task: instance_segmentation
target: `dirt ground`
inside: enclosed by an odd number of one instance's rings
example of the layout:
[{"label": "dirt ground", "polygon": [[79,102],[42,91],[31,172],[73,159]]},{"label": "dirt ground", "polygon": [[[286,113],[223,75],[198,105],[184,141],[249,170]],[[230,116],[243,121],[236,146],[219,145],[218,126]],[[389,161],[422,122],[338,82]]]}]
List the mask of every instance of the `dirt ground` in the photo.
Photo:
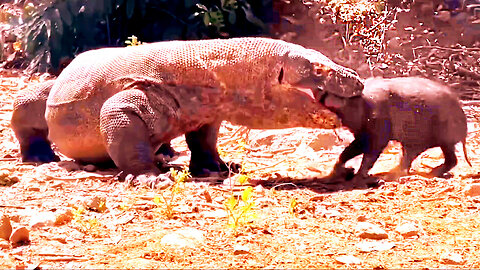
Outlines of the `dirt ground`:
[{"label": "dirt ground", "polygon": [[[353,138],[345,129],[331,130],[298,129],[276,130],[250,130],[224,122],[219,140],[219,147],[224,158],[242,164],[244,172],[225,181],[214,178],[188,180],[177,189],[154,190],[144,187],[132,187],[115,180],[116,170],[99,170],[91,166],[83,167],[65,158],[61,162],[39,165],[21,163],[18,144],[10,127],[13,97],[29,84],[37,82],[39,78],[29,79],[20,72],[7,71],[0,73],[0,212],[9,218],[14,229],[24,226],[29,232],[29,242],[13,245],[6,241],[0,242],[0,268],[300,268],[480,268],[480,196],[471,196],[469,189],[479,183],[479,126],[477,119],[480,109],[472,105],[464,107],[469,119],[468,152],[473,167],[468,166],[458,145],[459,163],[450,179],[420,177],[443,161],[440,149],[432,149],[422,154],[414,163],[413,170],[416,174],[385,183],[378,188],[355,187],[352,183],[326,184],[320,179],[329,173],[340,152]],[[232,229],[226,204],[232,195],[243,197],[254,207],[245,211],[245,219]],[[371,172],[380,175],[396,166],[402,148],[393,142],[384,152]],[[189,153],[183,138],[178,138],[172,143],[180,155],[171,165],[188,165]],[[378,228],[366,233],[361,229],[366,225]],[[253,187],[252,197],[243,191],[249,186]],[[250,180],[250,184],[239,185],[241,178]],[[359,166],[358,157],[351,165]],[[238,218],[241,209],[233,211]]]}]

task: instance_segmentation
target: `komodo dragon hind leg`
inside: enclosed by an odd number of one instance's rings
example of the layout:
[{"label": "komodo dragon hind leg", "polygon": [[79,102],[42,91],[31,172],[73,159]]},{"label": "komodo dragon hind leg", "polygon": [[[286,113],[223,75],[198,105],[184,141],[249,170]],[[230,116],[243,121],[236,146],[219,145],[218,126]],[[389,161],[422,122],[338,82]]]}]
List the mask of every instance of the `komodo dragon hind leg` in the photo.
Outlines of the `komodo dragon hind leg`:
[{"label": "komodo dragon hind leg", "polygon": [[189,169],[190,173],[194,176],[208,176],[213,172],[227,172],[231,171],[235,173],[239,172],[240,166],[239,164],[231,163],[227,165],[220,157],[217,148],[217,140],[220,123],[213,124],[208,124],[201,126],[198,130],[186,133],[185,135],[187,144],[191,152],[191,159]]},{"label": "komodo dragon hind leg", "polygon": [[21,157],[23,162],[45,162],[60,161],[59,157],[55,154],[51,147],[51,143],[48,139],[48,127],[45,118],[46,102],[49,93],[55,81],[51,80],[38,84],[27,90],[15,99],[13,112],[11,121],[11,125],[20,144]]}]

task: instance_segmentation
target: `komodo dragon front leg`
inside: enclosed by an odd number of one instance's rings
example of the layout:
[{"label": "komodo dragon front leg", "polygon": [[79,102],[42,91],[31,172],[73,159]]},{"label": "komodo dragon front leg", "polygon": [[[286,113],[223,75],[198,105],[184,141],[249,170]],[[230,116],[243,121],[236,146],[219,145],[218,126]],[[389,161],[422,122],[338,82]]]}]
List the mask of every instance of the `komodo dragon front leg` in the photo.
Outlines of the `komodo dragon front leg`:
[{"label": "komodo dragon front leg", "polygon": [[[103,104],[100,114],[100,130],[110,157],[125,176],[131,174],[137,176],[146,174],[149,185],[154,185],[156,181],[164,179],[154,161],[156,149],[164,145],[169,145],[172,134],[177,134],[179,129],[186,131],[186,141],[191,152],[191,158],[189,170],[193,176],[207,176],[214,172],[233,171],[238,173],[238,165],[234,164],[229,166],[220,158],[216,145],[219,129],[221,122],[215,119],[190,123],[181,120],[182,115],[178,115],[180,103],[172,92],[178,92],[181,87],[165,86],[157,82],[139,80],[134,82],[124,90],[112,96]],[[189,104],[189,106],[196,108],[195,104]],[[206,117],[197,117],[201,120]],[[155,177],[160,174],[160,178]]]},{"label": "komodo dragon front leg", "polygon": [[227,172],[230,170],[233,172],[238,173],[241,165],[234,163],[226,164],[220,157],[216,147],[219,129],[221,122],[216,123],[203,125],[198,130],[186,133],[185,135],[187,144],[191,152],[191,158],[189,168],[190,173],[195,176],[210,176],[212,172]]}]

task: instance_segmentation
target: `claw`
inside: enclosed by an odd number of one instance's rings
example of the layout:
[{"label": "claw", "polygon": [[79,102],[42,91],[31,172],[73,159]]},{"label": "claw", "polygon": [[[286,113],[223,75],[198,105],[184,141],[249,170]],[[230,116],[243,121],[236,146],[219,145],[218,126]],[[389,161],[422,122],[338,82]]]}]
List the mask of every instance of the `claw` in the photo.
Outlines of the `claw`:
[{"label": "claw", "polygon": [[128,185],[133,186],[147,186],[153,189],[163,189],[167,188],[173,184],[173,182],[170,178],[170,173],[167,173],[163,174],[156,175],[148,174],[143,174],[136,176],[136,177],[131,174],[129,174],[125,177],[125,181]]}]

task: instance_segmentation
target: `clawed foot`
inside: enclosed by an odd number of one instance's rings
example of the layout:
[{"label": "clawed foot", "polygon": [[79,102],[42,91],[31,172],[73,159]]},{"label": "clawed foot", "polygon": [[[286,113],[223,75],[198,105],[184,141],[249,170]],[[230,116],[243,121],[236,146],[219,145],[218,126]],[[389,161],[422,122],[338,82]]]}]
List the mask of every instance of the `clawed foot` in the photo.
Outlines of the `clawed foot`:
[{"label": "clawed foot", "polygon": [[329,183],[340,183],[345,181],[349,181],[353,179],[355,175],[355,171],[354,168],[347,168],[343,166],[336,166],[330,175],[326,178],[326,182]]},{"label": "clawed foot", "polygon": [[441,165],[433,169],[432,170],[429,175],[432,177],[438,177],[448,179],[454,176],[453,175],[453,174],[447,171],[445,171],[445,168]]},{"label": "clawed foot", "polygon": [[172,159],[180,154],[180,153],[175,151],[169,143],[165,144],[162,144],[155,154],[156,157],[157,155],[157,158],[166,159],[164,160]]},{"label": "clawed foot", "polygon": [[230,174],[235,173],[239,173],[241,168],[241,165],[236,163],[231,162],[225,163],[222,162],[223,164],[216,166],[207,166],[211,168],[206,168],[206,166],[198,166],[190,164],[189,170],[192,176],[195,177],[226,177]]},{"label": "clawed foot", "polygon": [[56,162],[61,160],[54,152],[51,147],[49,142],[41,138],[36,138],[34,137],[28,146],[27,148],[26,145],[22,151],[22,162],[38,162],[43,163]]},{"label": "clawed foot", "polygon": [[378,187],[384,184],[385,181],[381,179],[370,175],[366,176],[357,174],[353,177],[352,182],[356,188],[371,188]]},{"label": "clawed foot", "polygon": [[130,185],[134,186],[138,186],[140,185],[149,187],[153,189],[163,189],[167,188],[173,184],[173,182],[170,177],[170,173],[167,173],[163,174],[156,175],[150,174],[141,174],[137,176],[133,176],[132,174],[128,174],[125,178],[125,182]]}]

